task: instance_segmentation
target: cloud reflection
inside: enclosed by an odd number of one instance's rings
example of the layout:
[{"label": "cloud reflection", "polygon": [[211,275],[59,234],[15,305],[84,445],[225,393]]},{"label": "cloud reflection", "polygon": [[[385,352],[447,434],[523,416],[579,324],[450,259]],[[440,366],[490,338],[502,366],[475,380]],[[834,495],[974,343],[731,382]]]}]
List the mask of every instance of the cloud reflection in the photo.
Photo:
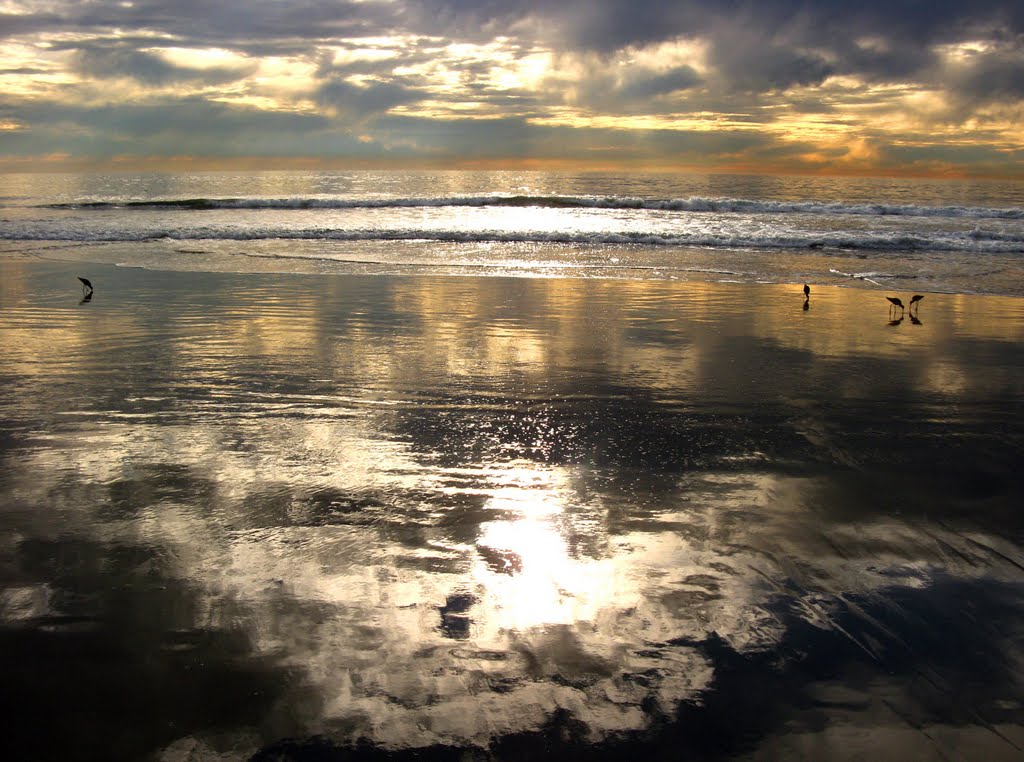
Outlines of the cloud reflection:
[{"label": "cloud reflection", "polygon": [[[1013,414],[1024,358],[1013,341],[1017,299],[979,299],[987,314],[966,342],[954,328],[963,317],[937,294],[926,325],[910,336],[892,337],[870,309],[876,294],[815,289],[815,312],[832,314],[813,330],[794,316],[792,288],[480,278],[276,279],[272,300],[260,275],[200,277],[109,267],[103,282],[124,297],[87,311],[26,304],[49,288],[52,264],[20,263],[9,282],[21,284],[21,302],[3,304],[2,421],[1,635],[28,653],[52,633],[82,627],[126,654],[129,677],[147,679],[181,647],[211,663],[198,686],[224,679],[227,700],[254,685],[267,692],[251,706],[253,727],[209,704],[203,710],[244,738],[249,751],[319,735],[340,748],[363,740],[389,750],[448,745],[482,750],[558,737],[563,744],[658,743],[714,758],[843,722],[903,732],[932,723],[976,752],[963,727],[1004,729],[1018,720],[1022,680],[1011,637],[1020,630],[1020,417]],[[147,749],[166,749],[186,738],[213,745],[216,733],[186,723],[177,738],[155,732]],[[88,658],[64,650],[60,669],[82,669]],[[118,696],[122,683],[87,672]],[[104,363],[86,361],[97,345],[106,348]],[[939,380],[920,369],[948,367]]]}]

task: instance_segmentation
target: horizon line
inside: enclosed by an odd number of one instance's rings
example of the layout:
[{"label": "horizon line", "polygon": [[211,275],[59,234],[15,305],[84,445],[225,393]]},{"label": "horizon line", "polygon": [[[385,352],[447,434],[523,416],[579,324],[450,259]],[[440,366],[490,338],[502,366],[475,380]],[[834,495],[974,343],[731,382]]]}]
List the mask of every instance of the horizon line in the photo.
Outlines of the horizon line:
[{"label": "horizon line", "polygon": [[990,180],[1016,182],[1024,180],[1024,171],[1000,170],[987,166],[982,167],[830,166],[815,166],[736,163],[706,164],[659,162],[654,160],[636,161],[589,161],[576,159],[499,157],[463,159],[452,157],[415,157],[359,159],[354,157],[282,156],[131,156],[92,157],[48,154],[29,156],[0,156],[0,172],[34,174],[74,172],[221,171],[290,171],[313,170],[362,171],[514,171],[633,172],[648,174],[717,174],[924,179],[941,180]]}]

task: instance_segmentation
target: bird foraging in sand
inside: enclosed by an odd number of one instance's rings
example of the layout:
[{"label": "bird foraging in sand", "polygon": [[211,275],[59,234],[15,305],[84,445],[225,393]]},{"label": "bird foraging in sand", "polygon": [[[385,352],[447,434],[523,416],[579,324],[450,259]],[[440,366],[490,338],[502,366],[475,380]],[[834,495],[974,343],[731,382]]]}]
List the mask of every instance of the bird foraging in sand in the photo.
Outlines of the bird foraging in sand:
[{"label": "bird foraging in sand", "polygon": [[93,292],[93,287],[91,283],[88,279],[78,276],[78,279],[82,282],[83,286],[83,290],[87,290],[89,292]]},{"label": "bird foraging in sand", "polygon": [[900,307],[901,313],[905,310],[904,305],[900,299],[895,297],[888,297],[887,295],[886,299],[891,303],[890,311],[895,307]]}]

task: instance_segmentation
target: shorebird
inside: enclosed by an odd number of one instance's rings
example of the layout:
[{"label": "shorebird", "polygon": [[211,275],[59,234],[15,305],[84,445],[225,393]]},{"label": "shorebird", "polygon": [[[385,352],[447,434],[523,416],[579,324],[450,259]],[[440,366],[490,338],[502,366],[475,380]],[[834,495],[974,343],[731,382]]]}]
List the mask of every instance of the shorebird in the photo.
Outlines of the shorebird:
[{"label": "shorebird", "polygon": [[904,310],[904,306],[902,302],[899,298],[893,297],[885,297],[891,304],[890,311],[895,307],[899,307],[902,313]]},{"label": "shorebird", "polygon": [[918,302],[924,298],[924,295],[917,294],[911,297],[909,305],[910,309],[912,310]]},{"label": "shorebird", "polygon": [[805,296],[805,299],[809,299],[810,289],[809,285],[805,283],[803,287],[803,291]]},{"label": "shorebird", "polygon": [[78,279],[83,283],[83,289],[89,292],[93,292],[93,287],[91,283],[88,279],[78,276]]}]

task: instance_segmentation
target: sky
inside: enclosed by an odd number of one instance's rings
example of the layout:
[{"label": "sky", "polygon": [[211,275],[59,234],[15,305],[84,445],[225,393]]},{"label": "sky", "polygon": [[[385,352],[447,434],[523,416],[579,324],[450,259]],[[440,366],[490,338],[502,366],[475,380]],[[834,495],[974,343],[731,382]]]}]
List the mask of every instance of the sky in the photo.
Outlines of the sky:
[{"label": "sky", "polygon": [[1024,4],[1018,0],[820,0],[263,0],[0,0],[0,171],[79,167],[407,167],[626,169],[1024,178]]}]

